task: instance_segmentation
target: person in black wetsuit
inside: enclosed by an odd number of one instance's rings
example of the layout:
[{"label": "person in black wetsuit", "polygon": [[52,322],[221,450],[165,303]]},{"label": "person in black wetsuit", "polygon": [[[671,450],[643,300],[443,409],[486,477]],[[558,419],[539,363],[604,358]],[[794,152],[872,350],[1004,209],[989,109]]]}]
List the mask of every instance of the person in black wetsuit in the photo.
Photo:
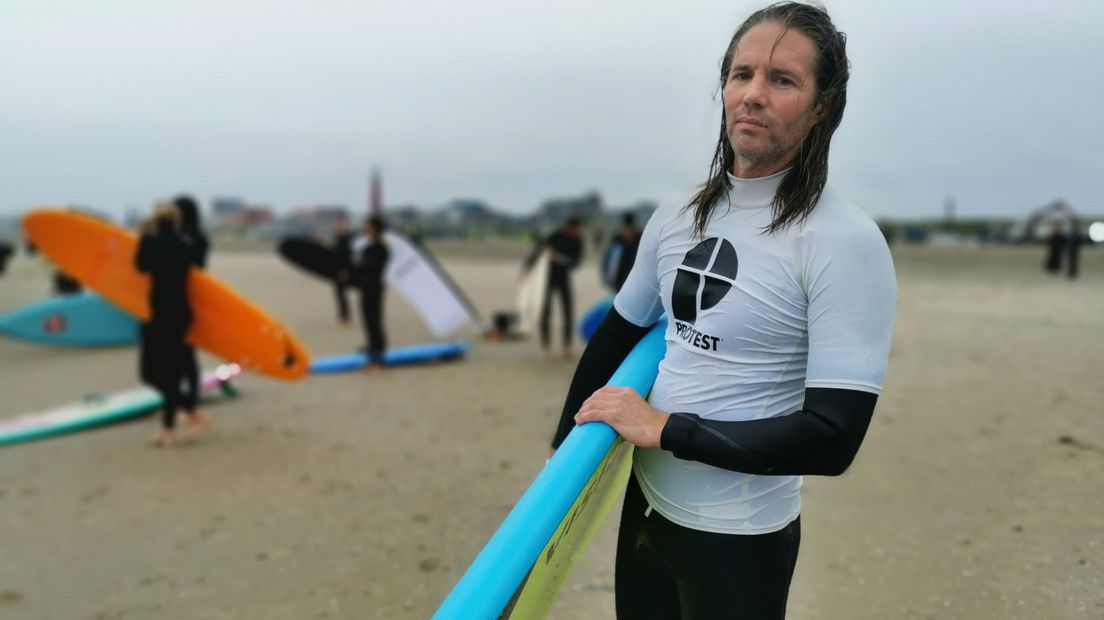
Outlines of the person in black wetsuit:
[{"label": "person in black wetsuit", "polygon": [[[206,269],[209,246],[209,242],[202,229],[199,207],[195,199],[188,195],[180,195],[172,200],[179,216],[181,238],[191,250],[192,265],[200,269]],[[210,426],[210,420],[198,406],[201,391],[199,367],[195,348],[189,344],[185,344],[185,352],[182,369],[183,381],[186,388],[183,395],[182,407],[191,423],[190,434],[194,436]]]},{"label": "person in black wetsuit", "polygon": [[609,283],[615,292],[620,291],[632,268],[640,242],[641,230],[636,226],[635,215],[631,212],[626,212],[622,218],[622,224],[611,242],[611,252],[616,252],[616,264],[608,265],[609,271]]},{"label": "person in black wetsuit", "polygon": [[12,245],[0,241],[0,276],[5,273],[8,261],[14,253],[14,249]]},{"label": "person in black wetsuit", "polygon": [[189,272],[194,262],[194,250],[179,234],[179,215],[172,204],[160,206],[156,209],[153,220],[140,239],[135,261],[136,269],[150,275],[149,320],[141,327],[140,371],[142,380],[158,391],[163,399],[162,429],[152,440],[155,446],[166,447],[173,445],[176,411],[186,403],[181,388],[187,352],[185,336],[193,321],[193,314],[187,295],[187,284]]},{"label": "person in black wetsuit", "polygon": [[1054,223],[1051,228],[1051,232],[1047,239],[1047,251],[1044,263],[1044,270],[1049,273],[1056,275],[1060,273],[1062,265],[1062,259],[1065,252],[1067,240],[1067,234],[1064,226],[1058,223]]},{"label": "person in black wetsuit", "polygon": [[566,359],[573,357],[572,341],[573,335],[573,296],[571,278],[571,273],[582,261],[583,247],[581,236],[582,228],[582,220],[577,216],[570,216],[560,230],[556,231],[543,241],[542,250],[550,253],[549,273],[544,302],[541,312],[540,321],[541,344],[546,356],[551,357],[551,334],[550,323],[551,305],[554,294],[559,294],[562,313],[562,355]]},{"label": "person in black wetsuit", "polygon": [[1080,223],[1077,218],[1071,218],[1068,234],[1064,249],[1066,253],[1067,263],[1067,275],[1070,280],[1076,279],[1079,271],[1079,266],[1080,250],[1083,240]]},{"label": "person in black wetsuit", "polygon": [[338,256],[340,263],[340,267],[334,287],[339,325],[350,325],[350,314],[346,291],[353,285],[351,281],[352,265],[352,242],[355,236],[349,228],[346,216],[342,216],[335,222],[333,249]]},{"label": "person in black wetsuit", "polygon": [[373,373],[381,371],[381,359],[386,347],[386,335],[383,325],[383,316],[385,285],[384,274],[390,255],[390,250],[383,236],[385,225],[383,219],[377,216],[371,216],[366,222],[362,236],[358,237],[352,244],[354,280],[360,294],[360,307],[366,338],[367,372]]}]

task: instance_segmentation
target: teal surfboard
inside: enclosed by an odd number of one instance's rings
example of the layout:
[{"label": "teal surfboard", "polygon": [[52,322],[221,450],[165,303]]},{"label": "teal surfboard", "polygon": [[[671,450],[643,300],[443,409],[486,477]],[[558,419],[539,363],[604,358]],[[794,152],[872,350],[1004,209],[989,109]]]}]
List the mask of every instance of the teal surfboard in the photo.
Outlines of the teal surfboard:
[{"label": "teal surfboard", "polygon": [[[157,392],[149,388],[138,388],[124,391],[106,394],[94,394],[86,396],[80,401],[43,411],[28,413],[0,419],[0,446],[38,439],[122,420],[149,412],[161,406],[162,400]],[[229,382],[241,373],[241,369],[237,364],[221,365],[215,371],[204,376],[201,382],[202,390],[209,391],[219,388],[229,396],[236,393]]]},{"label": "teal surfboard", "polygon": [[84,292],[79,294],[59,296],[35,302],[0,315],[0,334],[38,344],[66,347],[87,347],[132,345],[138,341],[139,325],[136,319],[94,293]]},{"label": "teal surfboard", "polygon": [[[621,441],[611,427],[601,422],[576,426],[520,499],[435,613],[433,620],[481,620],[542,618],[600,522],[627,481],[632,448]],[[650,391],[665,351],[666,320],[661,320],[637,345],[610,379],[608,385],[633,388],[645,397]]]}]

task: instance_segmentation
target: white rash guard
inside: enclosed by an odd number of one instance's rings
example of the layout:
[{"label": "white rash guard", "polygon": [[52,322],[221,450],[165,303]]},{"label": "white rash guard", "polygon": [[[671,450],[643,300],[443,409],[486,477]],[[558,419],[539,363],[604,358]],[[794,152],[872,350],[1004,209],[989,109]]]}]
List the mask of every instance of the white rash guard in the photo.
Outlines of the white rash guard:
[{"label": "white rash guard", "polygon": [[[716,206],[702,237],[692,236],[693,214],[675,206],[658,209],[644,231],[634,267],[614,302],[617,312],[637,326],[651,325],[665,312],[668,318],[667,349],[649,400],[659,411],[696,413],[706,420],[743,421],[787,415],[802,408],[805,387],[834,388],[879,393],[888,359],[896,299],[896,281],[887,243],[869,216],[826,187],[818,203],[804,223],[775,234],[763,233],[773,217],[769,205],[785,172],[759,179],[728,178],[732,185],[727,201]],[[692,529],[729,534],[764,534],[782,529],[799,516],[802,476],[763,476],[740,473],[681,459],[662,449],[637,449],[633,468],[649,504],[669,520]]]}]

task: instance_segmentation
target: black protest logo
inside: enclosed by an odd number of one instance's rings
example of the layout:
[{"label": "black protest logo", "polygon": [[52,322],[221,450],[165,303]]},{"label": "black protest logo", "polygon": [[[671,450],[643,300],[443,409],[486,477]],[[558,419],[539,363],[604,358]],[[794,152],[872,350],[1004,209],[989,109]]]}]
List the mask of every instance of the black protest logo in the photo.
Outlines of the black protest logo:
[{"label": "black protest logo", "polygon": [[703,241],[689,251],[678,269],[672,292],[672,311],[676,319],[683,322],[693,324],[696,320],[699,311],[711,309],[720,302],[733,286],[738,268],[737,254],[732,244],[726,240],[715,237]]}]

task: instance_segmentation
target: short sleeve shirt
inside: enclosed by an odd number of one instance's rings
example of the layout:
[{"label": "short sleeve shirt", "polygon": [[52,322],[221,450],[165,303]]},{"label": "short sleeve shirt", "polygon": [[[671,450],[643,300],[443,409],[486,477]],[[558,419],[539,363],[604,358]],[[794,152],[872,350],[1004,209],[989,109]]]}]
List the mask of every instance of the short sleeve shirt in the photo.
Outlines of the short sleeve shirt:
[{"label": "short sleeve shirt", "polygon": [[[841,198],[828,186],[805,222],[776,233],[764,233],[772,218],[770,203],[785,171],[773,176],[751,180],[729,177],[732,187],[726,200],[715,208],[702,236],[693,235],[693,214],[677,207],[661,208],[647,223],[633,270],[614,301],[619,314],[637,325],[649,325],[667,313],[666,352],[649,400],[654,407],[665,412],[686,412],[721,421],[755,420],[791,414],[803,406],[805,387],[838,388],[880,393],[888,357],[896,300],[896,286],[892,260],[884,238],[869,216]],[[758,534],[780,530],[799,515],[801,476],[756,476],[680,459],[662,449],[637,449],[633,468],[650,505],[673,522],[690,528],[721,533]]]}]

